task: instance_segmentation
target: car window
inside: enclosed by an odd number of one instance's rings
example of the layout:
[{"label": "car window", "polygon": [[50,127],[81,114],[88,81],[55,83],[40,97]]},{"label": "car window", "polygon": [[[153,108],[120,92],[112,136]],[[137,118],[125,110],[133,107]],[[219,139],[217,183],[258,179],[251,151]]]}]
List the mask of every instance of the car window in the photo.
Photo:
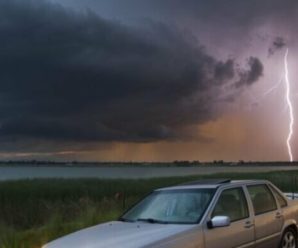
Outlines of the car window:
[{"label": "car window", "polygon": [[275,210],[277,209],[277,205],[273,195],[267,185],[252,185],[254,186],[249,186],[247,187],[253,204],[254,210],[256,215],[264,213]]},{"label": "car window", "polygon": [[272,191],[274,195],[279,203],[280,207],[285,207],[287,206],[287,202],[284,198],[274,187],[270,186],[270,188]]},{"label": "car window", "polygon": [[234,188],[232,189],[228,189],[223,191],[220,196],[212,214],[212,217],[217,216],[226,216],[230,217],[231,222],[250,217],[249,216],[249,214],[247,202],[242,188]]},{"label": "car window", "polygon": [[121,218],[125,220],[131,221],[148,220],[152,222],[157,222],[177,224],[193,224],[198,223],[205,212],[214,194],[215,190],[213,189],[178,189],[176,190],[169,190],[155,191],[149,195],[144,199],[124,214]]}]

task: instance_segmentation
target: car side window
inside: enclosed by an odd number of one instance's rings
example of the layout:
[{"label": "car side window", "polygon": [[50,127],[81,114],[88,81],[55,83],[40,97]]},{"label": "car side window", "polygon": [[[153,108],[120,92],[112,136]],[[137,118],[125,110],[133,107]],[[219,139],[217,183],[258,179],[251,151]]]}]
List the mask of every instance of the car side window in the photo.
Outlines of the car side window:
[{"label": "car side window", "polygon": [[231,222],[243,219],[249,217],[249,212],[246,198],[244,194],[243,189],[239,187],[239,188],[228,189],[223,191],[220,196],[212,214],[212,217],[217,216],[226,216],[230,217]]},{"label": "car side window", "polygon": [[277,209],[277,205],[273,195],[268,187],[269,186],[262,184],[264,185],[255,185],[249,186],[247,187],[252,201],[255,213],[255,215],[257,215],[275,210]]},{"label": "car side window", "polygon": [[287,206],[287,202],[284,198],[274,187],[270,186],[270,188],[272,191],[274,195],[279,203],[280,207],[282,208]]}]

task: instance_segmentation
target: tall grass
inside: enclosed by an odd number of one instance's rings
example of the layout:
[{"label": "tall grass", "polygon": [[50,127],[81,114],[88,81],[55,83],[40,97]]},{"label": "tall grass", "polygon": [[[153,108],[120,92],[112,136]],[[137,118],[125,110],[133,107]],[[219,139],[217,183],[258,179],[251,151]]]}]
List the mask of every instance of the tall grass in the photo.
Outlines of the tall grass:
[{"label": "tall grass", "polygon": [[284,191],[298,191],[295,175],[298,175],[298,171],[283,172],[258,173],[235,173],[185,177],[180,177],[134,180],[111,180],[89,179],[51,179],[27,180],[0,182],[0,248],[39,248],[44,244],[49,241],[80,229],[103,222],[116,219],[122,213],[124,209],[128,207],[155,188],[178,184],[183,182],[206,178],[256,179],[267,179],[273,182]]}]

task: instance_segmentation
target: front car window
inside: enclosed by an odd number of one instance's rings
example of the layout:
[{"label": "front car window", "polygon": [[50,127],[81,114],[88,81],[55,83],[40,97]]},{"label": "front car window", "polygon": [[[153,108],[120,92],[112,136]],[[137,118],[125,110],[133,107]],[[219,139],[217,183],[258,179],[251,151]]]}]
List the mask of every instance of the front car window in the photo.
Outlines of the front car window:
[{"label": "front car window", "polygon": [[267,185],[253,185],[247,187],[253,204],[254,210],[256,215],[272,211],[277,209],[277,205],[273,195]]},{"label": "front car window", "polygon": [[198,223],[201,219],[213,196],[216,189],[178,189],[176,190],[167,190],[155,191],[148,196],[138,204],[131,209],[123,215],[120,219],[128,221],[147,221],[153,223],[158,223],[193,224]]},{"label": "front car window", "polygon": [[232,189],[228,189],[223,191],[220,196],[212,214],[212,217],[217,216],[227,216],[230,218],[231,222],[243,219],[249,217],[249,212],[247,202],[242,188],[234,188]]}]

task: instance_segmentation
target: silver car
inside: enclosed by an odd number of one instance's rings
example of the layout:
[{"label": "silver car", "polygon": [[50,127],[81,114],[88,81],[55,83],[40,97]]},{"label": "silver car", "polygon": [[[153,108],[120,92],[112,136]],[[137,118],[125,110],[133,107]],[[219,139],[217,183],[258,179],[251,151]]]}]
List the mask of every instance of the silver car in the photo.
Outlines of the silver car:
[{"label": "silver car", "polygon": [[258,180],[250,180],[232,181],[223,179],[221,180],[204,180],[176,186],[158,189],[154,191],[125,213],[118,221],[114,221],[92,227],[79,231],[47,244],[43,248],[237,248],[297,248],[297,240],[298,201],[287,199],[281,191],[268,181]]}]

